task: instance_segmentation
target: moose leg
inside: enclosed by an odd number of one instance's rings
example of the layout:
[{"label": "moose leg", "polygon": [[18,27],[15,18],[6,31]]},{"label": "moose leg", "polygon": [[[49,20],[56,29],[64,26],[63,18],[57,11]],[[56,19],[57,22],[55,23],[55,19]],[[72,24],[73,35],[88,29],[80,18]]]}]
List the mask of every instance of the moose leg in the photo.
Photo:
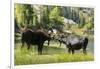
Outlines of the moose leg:
[{"label": "moose leg", "polygon": [[42,53],[43,45],[42,42],[39,46],[38,44],[38,54],[41,55]]},{"label": "moose leg", "polygon": [[87,49],[88,39],[89,38],[85,38],[83,44],[83,53],[86,54],[87,54],[86,47]]},{"label": "moose leg", "polygon": [[86,54],[87,54],[87,53],[86,49],[83,49],[83,53]]},{"label": "moose leg", "polygon": [[22,41],[22,45],[21,48],[23,48],[25,43],[26,42]]},{"label": "moose leg", "polygon": [[48,47],[50,43],[50,40],[48,40]]},{"label": "moose leg", "polygon": [[72,50],[72,54],[76,53],[74,52],[76,51]]},{"label": "moose leg", "polygon": [[38,54],[41,55],[42,53],[42,49],[43,47],[42,46],[38,46]]},{"label": "moose leg", "polygon": [[60,46],[61,48],[61,43],[63,42],[59,41],[60,42]]},{"label": "moose leg", "polygon": [[84,45],[83,48],[83,54],[87,54],[86,47],[88,46]]},{"label": "moose leg", "polygon": [[30,47],[30,43],[27,43],[28,48],[27,48],[29,51]]},{"label": "moose leg", "polygon": [[68,52],[69,53],[71,53],[71,49],[69,47]]}]

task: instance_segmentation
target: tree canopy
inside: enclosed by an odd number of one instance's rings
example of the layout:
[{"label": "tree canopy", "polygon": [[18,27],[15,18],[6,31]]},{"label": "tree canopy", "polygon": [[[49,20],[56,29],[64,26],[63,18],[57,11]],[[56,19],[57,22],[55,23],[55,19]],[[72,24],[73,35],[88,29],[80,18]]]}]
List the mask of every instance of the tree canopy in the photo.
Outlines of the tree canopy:
[{"label": "tree canopy", "polygon": [[[65,27],[68,27],[69,24],[68,23],[64,23],[64,19],[66,18],[67,20],[72,21],[77,25],[78,25],[79,28],[84,28],[88,30],[91,29],[93,29],[94,25],[94,9],[92,8],[77,7],[73,7],[67,6],[66,7],[62,6],[54,6],[42,5],[38,5],[24,4],[20,4],[16,3],[14,8],[14,12],[15,26],[18,26],[20,28],[26,26],[29,28],[34,29],[34,28],[41,29],[41,28],[44,29],[48,30],[53,29],[57,29],[59,31],[63,31],[64,29],[68,29]],[[67,26],[65,26],[66,24]],[[73,26],[72,24],[71,26]],[[70,27],[69,28],[70,30]]]}]

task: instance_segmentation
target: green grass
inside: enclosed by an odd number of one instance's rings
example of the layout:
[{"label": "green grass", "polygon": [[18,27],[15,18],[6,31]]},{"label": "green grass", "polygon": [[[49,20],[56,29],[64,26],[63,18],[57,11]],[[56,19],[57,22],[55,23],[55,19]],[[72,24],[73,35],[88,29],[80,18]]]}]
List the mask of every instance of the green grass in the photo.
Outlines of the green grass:
[{"label": "green grass", "polygon": [[55,63],[69,62],[73,62],[86,61],[93,61],[94,59],[93,55],[89,53],[86,55],[85,55],[82,53],[75,53],[74,55],[72,54],[68,54],[66,49],[64,48],[58,47],[60,46],[57,47],[55,43],[55,46],[50,45],[52,46],[44,46],[43,51],[43,55],[38,55],[37,52],[37,46],[33,46],[30,50],[26,50],[28,49],[25,47],[22,49],[20,48],[21,44],[19,43],[18,43],[14,45],[16,46],[16,47],[14,51],[14,57],[15,65],[21,65],[36,64],[40,64]]}]

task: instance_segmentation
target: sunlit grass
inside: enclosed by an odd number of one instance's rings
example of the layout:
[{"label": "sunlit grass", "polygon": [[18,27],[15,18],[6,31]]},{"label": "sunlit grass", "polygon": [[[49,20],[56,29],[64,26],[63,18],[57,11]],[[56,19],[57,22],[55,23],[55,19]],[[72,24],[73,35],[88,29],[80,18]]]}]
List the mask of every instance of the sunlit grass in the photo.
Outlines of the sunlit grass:
[{"label": "sunlit grass", "polygon": [[54,63],[58,63],[67,62],[71,62],[86,61],[93,61],[94,59],[93,55],[89,53],[86,55],[85,55],[82,53],[75,53],[74,55],[72,54],[68,54],[66,49],[64,48],[62,48],[58,46],[59,47],[55,46],[56,47],[50,46],[44,46],[43,50],[43,54],[42,55],[38,55],[37,52],[37,46],[33,46],[30,50],[27,50],[27,47],[23,47],[25,48],[21,49],[21,44],[20,43],[15,45],[16,47],[14,51],[16,52],[14,52],[15,54],[14,55],[15,65],[22,65],[35,64],[39,64]]}]

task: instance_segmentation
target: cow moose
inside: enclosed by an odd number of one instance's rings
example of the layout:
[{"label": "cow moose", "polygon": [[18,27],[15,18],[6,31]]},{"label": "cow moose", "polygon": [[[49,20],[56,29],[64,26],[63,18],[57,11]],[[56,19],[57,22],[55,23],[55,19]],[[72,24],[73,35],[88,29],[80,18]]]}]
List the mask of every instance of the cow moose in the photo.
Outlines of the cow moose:
[{"label": "cow moose", "polygon": [[79,38],[71,38],[67,39],[66,44],[67,49],[68,47],[68,52],[70,53],[71,51],[73,55],[76,49],[77,50],[83,49],[83,53],[86,54],[87,53],[86,50],[88,42],[88,38],[86,37],[81,38],[77,39]]},{"label": "cow moose", "polygon": [[83,53],[86,54],[86,50],[88,42],[88,38],[86,37],[79,37],[73,36],[75,37],[71,36],[67,36],[69,37],[65,37],[57,40],[60,41],[58,42],[65,44],[66,46],[67,49],[68,47],[68,52],[74,54],[76,49],[77,50],[83,49]]},{"label": "cow moose", "polygon": [[50,37],[47,33],[41,30],[34,31],[27,29],[29,30],[24,30],[26,31],[22,32],[22,40],[21,38],[22,45],[22,49],[25,43],[26,43],[28,47],[29,50],[30,48],[30,46],[33,45],[37,45],[38,47],[38,54],[42,54],[43,46],[44,42],[47,40],[51,41],[50,40],[51,38]]}]

